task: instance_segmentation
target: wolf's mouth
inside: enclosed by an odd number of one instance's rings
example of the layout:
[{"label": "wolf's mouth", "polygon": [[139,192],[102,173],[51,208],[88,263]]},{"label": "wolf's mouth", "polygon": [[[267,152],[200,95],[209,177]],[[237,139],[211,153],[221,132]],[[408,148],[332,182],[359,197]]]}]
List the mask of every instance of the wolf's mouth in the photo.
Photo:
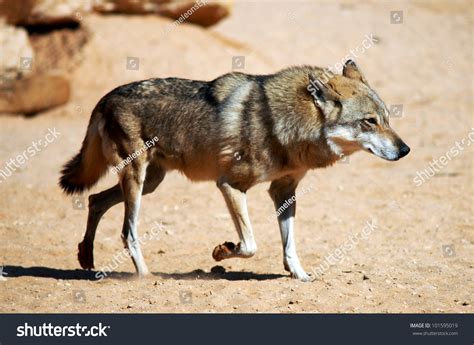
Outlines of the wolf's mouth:
[{"label": "wolf's mouth", "polygon": [[374,152],[372,148],[368,147],[365,147],[366,151],[375,155],[376,156],[389,161],[395,161],[400,159],[401,158],[397,156],[393,156],[387,155],[387,153],[382,151],[382,152],[378,154]]}]

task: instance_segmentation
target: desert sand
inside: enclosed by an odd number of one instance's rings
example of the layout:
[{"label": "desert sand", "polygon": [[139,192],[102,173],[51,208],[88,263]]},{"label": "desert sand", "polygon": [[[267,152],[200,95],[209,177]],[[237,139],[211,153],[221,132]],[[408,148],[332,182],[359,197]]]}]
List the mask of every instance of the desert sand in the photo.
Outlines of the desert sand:
[{"label": "desert sand", "polygon": [[[77,66],[71,70],[72,100],[66,105],[29,117],[4,114],[0,120],[0,168],[54,128],[61,134],[0,184],[0,261],[5,276],[0,282],[0,312],[370,312],[473,312],[474,243],[473,214],[473,146],[467,135],[473,132],[472,3],[448,1],[420,2],[267,2],[238,1],[231,16],[208,30],[185,23],[163,34],[172,22],[156,16],[90,15],[83,18],[82,26],[90,30],[90,37],[77,57]],[[309,172],[298,189],[312,188],[298,199],[296,234],[298,252],[304,268],[317,279],[307,284],[290,278],[283,267],[280,235],[266,183],[248,191],[249,208],[259,252],[252,258],[214,262],[211,255],[215,245],[238,239],[220,193],[213,183],[191,183],[178,173],[169,173],[156,192],[144,198],[140,217],[139,234],[150,233],[158,221],[165,228],[142,248],[152,276],[142,280],[135,279],[131,259],[121,263],[107,279],[96,281],[95,273],[81,270],[76,258],[77,244],[82,240],[87,216],[87,198],[74,200],[62,194],[57,184],[61,165],[79,150],[92,109],[100,97],[119,84],[145,78],[170,76],[209,80],[232,70],[232,57],[245,56],[243,72],[267,74],[291,65],[308,64],[333,67],[360,45],[368,34],[376,41],[355,58],[368,80],[388,106],[398,106],[398,115],[391,119],[392,126],[412,148],[410,155],[397,162],[387,162],[366,153],[357,153],[334,167]],[[120,204],[109,211],[100,223],[95,242],[95,268],[109,266],[115,254],[123,250],[120,233],[124,208]],[[376,229],[316,278],[314,271],[347,240],[374,219]],[[418,172],[429,168],[433,159],[438,159],[464,138],[464,146],[434,175],[419,186],[414,181]],[[116,183],[110,175],[89,193],[98,192]],[[139,57],[139,70],[125,69],[126,57]],[[391,24],[390,11],[403,10],[403,23]]]}]

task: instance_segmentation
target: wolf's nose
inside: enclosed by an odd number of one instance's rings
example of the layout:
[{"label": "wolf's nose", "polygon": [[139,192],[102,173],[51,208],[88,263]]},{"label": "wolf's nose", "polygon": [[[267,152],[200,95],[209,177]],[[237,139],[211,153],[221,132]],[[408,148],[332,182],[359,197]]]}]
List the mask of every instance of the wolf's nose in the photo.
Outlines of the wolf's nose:
[{"label": "wolf's nose", "polygon": [[399,152],[399,158],[401,158],[407,155],[410,151],[410,149],[408,145],[404,144],[400,147]]}]

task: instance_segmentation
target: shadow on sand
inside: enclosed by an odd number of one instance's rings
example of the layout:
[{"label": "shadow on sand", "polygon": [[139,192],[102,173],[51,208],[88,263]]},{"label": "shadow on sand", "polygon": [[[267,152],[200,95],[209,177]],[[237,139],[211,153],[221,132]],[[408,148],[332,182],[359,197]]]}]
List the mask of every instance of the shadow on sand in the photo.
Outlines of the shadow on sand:
[{"label": "shadow on sand", "polygon": [[[92,271],[77,269],[63,269],[44,267],[33,267],[11,266],[3,266],[3,274],[6,279],[21,277],[30,277],[49,278],[67,280],[86,280],[93,281],[100,280],[100,271]],[[163,279],[184,280],[220,280],[220,279],[233,281],[246,280],[270,280],[282,278],[288,276],[280,274],[261,274],[250,272],[236,272],[232,271],[226,272],[221,266],[218,269],[214,269],[210,272],[206,272],[200,269],[188,272],[177,272],[173,273],[153,272],[152,276],[158,277]],[[136,274],[128,272],[112,272],[107,275],[107,279],[132,279],[136,278]]]}]

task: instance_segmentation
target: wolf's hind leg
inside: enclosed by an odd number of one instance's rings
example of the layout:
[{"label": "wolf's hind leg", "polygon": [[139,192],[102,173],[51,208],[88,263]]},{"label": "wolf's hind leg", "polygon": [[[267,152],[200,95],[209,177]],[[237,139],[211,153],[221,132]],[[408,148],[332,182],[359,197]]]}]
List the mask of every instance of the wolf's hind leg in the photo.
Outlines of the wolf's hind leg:
[{"label": "wolf's hind leg", "polygon": [[78,259],[80,264],[83,269],[90,269],[94,268],[93,249],[93,245],[97,228],[100,220],[107,210],[113,206],[123,201],[122,193],[118,184],[113,187],[99,193],[95,194],[89,196],[89,209],[86,232],[83,240],[78,246]]},{"label": "wolf's hind leg", "polygon": [[[102,192],[95,194],[89,196],[89,210],[86,233],[82,242],[78,246],[78,257],[81,267],[85,269],[90,269],[94,268],[93,251],[93,245],[97,228],[102,216],[112,207],[124,201],[119,183],[117,185]],[[147,171],[143,191],[143,195],[145,195],[153,192],[163,180],[166,172],[158,165],[151,164],[147,166]]]},{"label": "wolf's hind leg", "polygon": [[218,186],[223,195],[240,239],[240,242],[236,245],[233,243],[229,242],[216,246],[212,253],[213,258],[217,261],[234,257],[248,258],[254,255],[257,249],[253,234],[251,225],[247,209],[246,198],[246,194],[243,192],[230,186],[227,182],[218,182]]},{"label": "wolf's hind leg", "polygon": [[[284,210],[278,217],[279,224],[283,247],[284,265],[285,269],[290,272],[293,277],[303,281],[309,281],[310,278],[301,265],[296,252],[296,248],[294,236],[294,221],[296,210],[296,201],[294,201]],[[276,211],[288,200],[294,196],[299,179],[293,178],[288,176],[274,181],[270,185],[269,193],[274,203]]]}]

